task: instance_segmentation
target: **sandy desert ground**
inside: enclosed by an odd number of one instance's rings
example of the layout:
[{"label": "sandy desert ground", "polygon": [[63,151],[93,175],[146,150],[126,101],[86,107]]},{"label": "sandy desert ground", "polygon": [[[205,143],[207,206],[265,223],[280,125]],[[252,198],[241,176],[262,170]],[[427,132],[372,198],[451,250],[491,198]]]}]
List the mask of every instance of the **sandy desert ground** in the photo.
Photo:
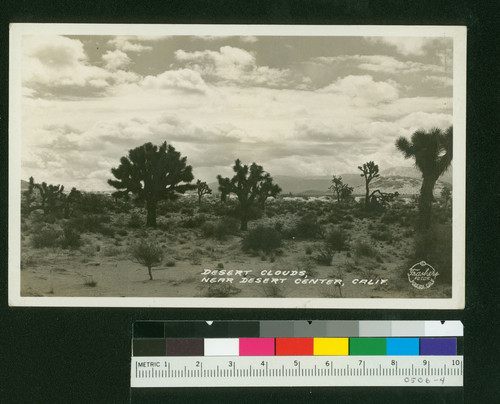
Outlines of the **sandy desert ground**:
[{"label": "sandy desert ground", "polygon": [[[82,231],[78,248],[63,248],[55,241],[53,246],[35,248],[34,238],[46,233],[54,238],[62,237],[64,223],[71,223],[70,219],[49,219],[36,212],[22,219],[21,296],[90,296],[90,297],[316,297],[316,298],[442,298],[451,296],[451,268],[446,268],[448,261],[434,263],[442,275],[431,288],[422,290],[414,288],[407,279],[407,269],[413,264],[414,236],[410,218],[416,214],[416,209],[409,204],[399,203],[399,210],[391,208],[387,212],[363,215],[359,203],[345,208],[335,207],[333,202],[326,199],[279,200],[268,202],[266,213],[261,218],[250,221],[248,232],[241,231],[237,227],[237,219],[214,214],[210,206],[217,206],[215,199],[208,199],[199,207],[195,200],[184,196],[167,214],[159,214],[157,229],[147,229],[141,223],[145,222],[145,210],[135,208],[128,212],[87,215],[80,220],[102,220],[102,226],[93,231]],[[242,251],[242,241],[247,233],[260,226],[281,230],[282,246],[266,253],[261,251]],[[146,267],[136,262],[131,255],[132,247],[141,240],[157,243],[163,251],[162,263],[153,268],[153,280],[150,281]],[[332,258],[330,266],[318,257],[322,253],[328,232],[341,232],[345,245],[340,251],[330,251]],[[317,226],[321,234],[303,237],[297,224]],[[207,236],[207,223],[215,227],[219,223],[227,233]],[[451,225],[448,220],[439,225],[451,240]],[[390,214],[392,209],[399,214]]]}]

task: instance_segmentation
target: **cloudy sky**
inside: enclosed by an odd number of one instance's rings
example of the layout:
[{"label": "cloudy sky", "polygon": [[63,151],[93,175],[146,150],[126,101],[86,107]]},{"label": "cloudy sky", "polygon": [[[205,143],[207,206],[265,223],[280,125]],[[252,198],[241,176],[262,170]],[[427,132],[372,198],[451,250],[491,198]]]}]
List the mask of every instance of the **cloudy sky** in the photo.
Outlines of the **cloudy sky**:
[{"label": "cloudy sky", "polygon": [[106,181],[111,177],[110,170],[128,150],[148,142],[159,144],[166,140],[186,157],[196,177],[212,183],[217,174],[229,175],[235,159],[239,158],[245,163],[257,162],[273,175],[318,176],[357,172],[356,166],[373,159],[382,170],[396,166],[409,166],[413,162],[404,159],[394,146],[397,136],[410,136],[417,128],[446,127],[452,124],[452,40],[448,38],[401,37],[197,36],[97,36],[25,35],[22,39],[22,177],[88,190],[111,190]]}]

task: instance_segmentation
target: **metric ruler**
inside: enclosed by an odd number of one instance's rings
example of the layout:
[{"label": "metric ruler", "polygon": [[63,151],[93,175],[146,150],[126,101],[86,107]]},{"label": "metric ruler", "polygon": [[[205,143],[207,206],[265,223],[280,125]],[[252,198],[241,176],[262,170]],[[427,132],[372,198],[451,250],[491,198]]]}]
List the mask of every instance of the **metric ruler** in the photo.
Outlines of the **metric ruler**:
[{"label": "metric ruler", "polygon": [[254,356],[256,357],[182,357],[165,360],[165,357],[151,357],[133,358],[132,365],[131,387],[240,387],[303,386],[458,386],[463,386],[463,356],[449,356],[445,357],[425,356],[412,357],[394,356],[387,357],[368,356],[280,357]]},{"label": "metric ruler", "polygon": [[456,387],[463,386],[463,357],[460,351],[460,338],[464,335],[461,322],[356,322],[355,327],[353,322],[320,321],[312,322],[168,322],[140,322],[135,324],[132,348],[131,373],[131,388],[221,387],[339,386]]}]

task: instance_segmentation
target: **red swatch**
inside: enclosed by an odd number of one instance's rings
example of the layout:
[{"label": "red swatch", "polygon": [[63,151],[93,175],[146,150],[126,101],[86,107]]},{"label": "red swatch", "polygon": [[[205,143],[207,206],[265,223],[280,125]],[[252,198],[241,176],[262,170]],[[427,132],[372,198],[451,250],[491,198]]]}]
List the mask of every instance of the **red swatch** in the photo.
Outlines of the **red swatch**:
[{"label": "red swatch", "polygon": [[276,338],[276,356],[309,355],[314,355],[314,338]]}]

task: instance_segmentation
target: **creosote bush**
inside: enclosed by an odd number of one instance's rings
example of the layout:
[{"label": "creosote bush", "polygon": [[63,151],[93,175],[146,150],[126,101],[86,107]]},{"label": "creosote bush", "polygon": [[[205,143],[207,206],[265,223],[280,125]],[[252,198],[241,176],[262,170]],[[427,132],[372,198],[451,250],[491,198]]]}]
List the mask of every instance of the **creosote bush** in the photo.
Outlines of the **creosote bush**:
[{"label": "creosote bush", "polygon": [[327,266],[331,265],[331,264],[333,257],[333,251],[327,248],[320,248],[316,256],[314,258],[318,264]]},{"label": "creosote bush", "polygon": [[157,266],[162,262],[163,258],[163,251],[159,245],[153,242],[142,240],[141,242],[132,247],[131,253],[132,259],[141,264],[147,267],[150,279],[151,280],[153,279],[152,274],[152,267]]},{"label": "creosote bush", "polygon": [[328,233],[325,238],[325,245],[327,249],[334,251],[342,251],[348,248],[347,242],[347,238],[345,234],[342,230],[338,229],[334,229]]},{"label": "creosote bush", "polygon": [[294,236],[298,238],[309,239],[313,239],[319,237],[321,234],[321,227],[318,223],[317,218],[313,213],[308,213],[302,217],[298,222],[295,227],[294,232]]},{"label": "creosote bush", "polygon": [[375,258],[379,256],[379,254],[377,250],[369,244],[365,242],[359,241],[355,244],[354,250],[355,254],[359,257],[364,257]]},{"label": "creosote bush", "polygon": [[258,227],[250,231],[245,237],[242,242],[242,246],[244,251],[258,251],[262,250],[264,253],[268,253],[275,249],[279,248],[282,242],[281,239],[281,234],[273,228],[266,227],[262,226],[258,226]]},{"label": "creosote bush", "polygon": [[58,246],[60,241],[59,239],[60,235],[60,231],[53,229],[44,229],[39,232],[35,233],[32,237],[32,243],[34,248],[53,247]]},{"label": "creosote bush", "polygon": [[61,244],[62,248],[67,249],[67,248],[71,249],[75,249],[79,248],[82,244],[81,236],[79,232],[68,225],[65,225],[63,229],[63,236],[61,240]]},{"label": "creosote bush", "polygon": [[221,220],[217,222],[206,222],[201,226],[201,230],[204,237],[213,237],[219,240],[224,240],[230,235],[235,235],[238,231],[238,221],[233,218],[226,217],[226,218]]}]

